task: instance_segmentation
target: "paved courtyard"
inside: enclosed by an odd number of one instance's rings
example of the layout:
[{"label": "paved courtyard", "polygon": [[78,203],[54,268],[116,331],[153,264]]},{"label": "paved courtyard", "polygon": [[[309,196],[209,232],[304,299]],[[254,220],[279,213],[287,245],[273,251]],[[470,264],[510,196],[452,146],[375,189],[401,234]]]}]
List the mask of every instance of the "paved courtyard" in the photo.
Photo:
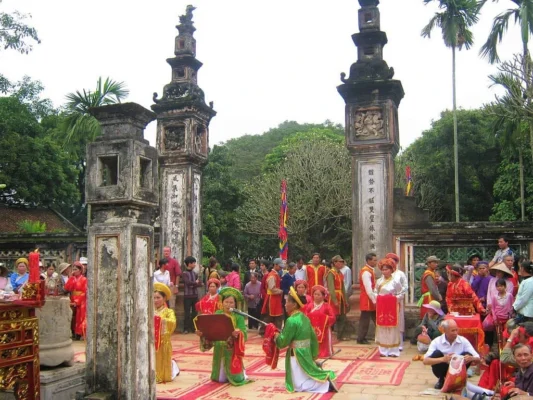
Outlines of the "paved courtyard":
[{"label": "paved courtyard", "polygon": [[[346,365],[357,365],[359,361],[368,363],[362,373],[349,374],[345,371],[337,375],[345,377],[338,383],[339,393],[329,396],[301,396],[297,394],[282,393],[284,356],[280,357],[278,365],[279,371],[272,371],[265,367],[262,361],[260,345],[261,339],[253,330],[250,334],[245,363],[247,371],[255,382],[241,387],[230,387],[222,393],[209,396],[203,390],[186,394],[181,390],[198,386],[201,381],[208,381],[209,376],[210,354],[202,354],[196,349],[197,339],[194,334],[183,335],[177,333],[173,338],[174,357],[178,362],[182,371],[178,377],[171,383],[158,386],[158,398],[169,399],[219,399],[262,399],[271,398],[282,399],[323,400],[330,399],[389,400],[413,400],[446,399],[445,394],[420,394],[425,390],[432,389],[436,381],[429,367],[423,365],[421,361],[412,361],[413,356],[417,354],[416,347],[406,343],[404,350],[399,358],[380,358],[377,354],[375,346],[360,346],[353,341],[339,342],[334,348],[342,348],[339,357],[325,363],[324,368],[336,370],[341,369]],[[380,371],[372,366],[387,366],[388,361],[393,365],[401,365],[403,374],[399,373],[389,380],[400,385],[388,383],[377,375],[390,375],[388,371]],[[85,342],[75,342],[76,351],[78,355],[84,351]],[[364,379],[367,374],[368,383],[352,383],[351,379]],[[274,390],[268,395],[267,387],[277,387],[278,391]],[[178,394],[172,396],[173,390]],[[472,380],[477,381],[476,375]],[[360,353],[361,357],[355,355]],[[376,382],[372,383],[373,378]]]}]

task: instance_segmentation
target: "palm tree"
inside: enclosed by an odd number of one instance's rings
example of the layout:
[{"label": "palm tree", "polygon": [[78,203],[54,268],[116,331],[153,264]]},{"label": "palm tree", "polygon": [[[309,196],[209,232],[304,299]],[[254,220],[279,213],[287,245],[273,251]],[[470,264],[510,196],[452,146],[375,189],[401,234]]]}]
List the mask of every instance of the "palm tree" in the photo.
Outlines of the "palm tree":
[{"label": "palm tree", "polygon": [[459,194],[458,149],[457,115],[456,110],[456,49],[461,50],[463,46],[468,50],[473,46],[473,35],[469,28],[478,22],[479,11],[482,4],[476,0],[422,0],[427,4],[437,1],[440,12],[435,13],[429,22],[423,29],[421,34],[424,37],[430,38],[431,33],[435,27],[441,28],[444,44],[452,50],[452,81],[453,103],[454,135],[454,170],[455,192],[455,215],[456,223],[460,221]]},{"label": "palm tree", "polygon": [[525,191],[524,174],[523,151],[522,143],[526,142],[525,133],[527,130],[526,125],[529,121],[529,126],[532,126],[531,122],[533,118],[533,107],[525,95],[527,84],[524,80],[522,73],[524,64],[529,70],[531,60],[524,60],[524,55],[515,55],[513,61],[507,61],[501,64],[498,68],[499,72],[495,75],[488,76],[492,82],[492,86],[499,86],[505,90],[505,95],[496,97],[496,102],[492,103],[488,111],[496,117],[494,128],[495,132],[501,139],[504,147],[514,151],[518,152],[519,160],[521,203],[521,219],[525,222]]},{"label": "palm tree", "polygon": [[[68,115],[64,140],[66,144],[73,148],[79,149],[79,145],[92,142],[101,132],[100,126],[97,120],[88,113],[90,108],[119,103],[130,94],[123,82],[116,82],[108,77],[102,84],[102,78],[99,77],[94,91],[87,90],[78,91],[66,95],[67,100],[66,107]],[[81,150],[85,151],[84,144]]]},{"label": "palm tree", "polygon": [[67,102],[65,106],[65,118],[61,127],[55,134],[56,137],[64,142],[65,147],[71,156],[79,172],[78,177],[78,188],[80,192],[80,207],[72,212],[72,218],[78,217],[84,210],[85,197],[86,145],[96,139],[101,133],[101,127],[97,120],[89,114],[90,108],[119,103],[128,96],[129,92],[124,82],[118,82],[113,80],[108,77],[104,81],[99,77],[94,91],[84,89],[80,92],[70,93],[66,96]]},{"label": "palm tree", "polygon": [[[527,105],[531,107],[531,103],[533,96],[532,69],[532,64],[528,46],[529,37],[533,32],[533,0],[511,0],[517,7],[509,9],[495,17],[491,31],[487,40],[480,50],[480,54],[484,57],[488,57],[490,64],[492,64],[500,61],[497,51],[497,48],[508,28],[509,22],[512,19],[520,25],[521,38],[522,42],[522,68],[523,79],[526,83],[525,93],[524,94],[527,99]],[[533,119],[528,119],[529,123],[529,136],[532,160],[533,162]],[[488,0],[483,0],[483,4],[487,1]]]}]

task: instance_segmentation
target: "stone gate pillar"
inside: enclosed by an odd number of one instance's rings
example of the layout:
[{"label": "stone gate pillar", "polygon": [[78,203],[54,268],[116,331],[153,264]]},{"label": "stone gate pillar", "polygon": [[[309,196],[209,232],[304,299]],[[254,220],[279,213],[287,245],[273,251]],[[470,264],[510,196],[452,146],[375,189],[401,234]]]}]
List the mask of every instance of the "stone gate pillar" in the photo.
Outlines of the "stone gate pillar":
[{"label": "stone gate pillar", "polygon": [[192,19],[194,7],[188,5],[186,15],[180,16],[180,23],[177,27],[179,34],[175,40],[175,57],[167,59],[172,69],[171,82],[164,87],[162,98],[158,99],[158,94],[154,93],[152,109],[157,115],[157,145],[161,170],[160,247],[169,246],[173,256],[182,264],[185,257],[192,255],[200,262],[202,254],[202,238],[200,193],[203,167],[207,162],[209,138],[208,129],[211,118],[217,114],[211,106],[206,105],[203,92],[197,83],[197,75],[202,63],[196,59],[196,41],[193,36],[195,29]]},{"label": "stone gate pillar", "polygon": [[394,158],[399,148],[398,107],[404,94],[401,82],[393,79],[394,72],[383,59],[383,48],[387,41],[386,33],[380,30],[379,0],[359,0],[361,7],[358,18],[360,32],[351,36],[358,50],[358,61],[351,66],[349,77],[341,74],[342,85],[338,86],[338,91],[345,101],[345,128],[346,144],[352,156],[352,195],[353,217],[352,234],[354,281],[358,280],[358,269],[365,264],[365,253],[374,252],[381,258],[394,249],[392,232],[393,219]]},{"label": "stone gate pillar", "polygon": [[86,394],[92,394],[98,392],[107,393],[110,399],[139,400],[155,399],[155,364],[153,334],[152,270],[153,250],[153,230],[151,219],[154,210],[158,205],[158,166],[157,151],[142,137],[145,126],[156,117],[154,113],[134,103],[125,103],[95,108],[90,111],[102,125],[102,134],[95,142],[88,145],[86,198],[92,209],[88,240],[88,261]]}]

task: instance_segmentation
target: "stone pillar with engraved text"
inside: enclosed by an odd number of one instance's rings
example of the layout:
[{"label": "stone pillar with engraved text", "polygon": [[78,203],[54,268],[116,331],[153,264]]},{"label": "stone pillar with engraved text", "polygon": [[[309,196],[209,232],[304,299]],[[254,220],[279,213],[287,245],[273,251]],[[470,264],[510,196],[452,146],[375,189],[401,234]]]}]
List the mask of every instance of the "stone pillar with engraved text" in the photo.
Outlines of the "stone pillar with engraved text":
[{"label": "stone pillar with engraved text", "polygon": [[91,207],[90,225],[88,231],[88,263],[86,373],[86,394],[105,393],[110,399],[155,399],[155,367],[152,290],[154,233],[152,223],[153,216],[159,203],[157,150],[143,137],[144,127],[155,118],[155,114],[135,103],[125,103],[105,106],[91,109],[91,113],[100,123],[103,133],[87,148],[87,175],[86,198]]},{"label": "stone pillar with engraved text", "polygon": [[185,257],[193,255],[200,262],[202,254],[202,238],[200,193],[203,167],[207,162],[209,138],[208,129],[211,118],[216,115],[211,104],[206,106],[203,90],[197,85],[197,75],[202,63],[196,59],[196,41],[193,36],[195,29],[192,19],[194,7],[187,6],[186,14],[180,17],[180,23],[177,27],[179,34],[175,40],[175,57],[167,59],[172,69],[171,82],[164,87],[162,98],[154,92],[154,104],[151,108],[157,113],[157,146],[159,153],[161,190],[160,224],[161,228],[160,247],[169,246],[172,251],[172,256],[182,263]]},{"label": "stone pillar with engraved text", "polygon": [[361,7],[358,20],[360,32],[351,36],[358,49],[358,60],[351,66],[349,77],[341,74],[342,85],[338,86],[338,91],[345,101],[346,127],[345,126],[346,144],[352,156],[352,177],[353,233],[352,231],[354,281],[358,279],[358,271],[365,263],[365,253],[375,252],[380,259],[393,249],[393,210],[394,158],[399,148],[398,108],[404,93],[401,82],[393,79],[394,72],[383,59],[383,48],[387,41],[386,33],[380,30],[379,0],[359,0]]}]

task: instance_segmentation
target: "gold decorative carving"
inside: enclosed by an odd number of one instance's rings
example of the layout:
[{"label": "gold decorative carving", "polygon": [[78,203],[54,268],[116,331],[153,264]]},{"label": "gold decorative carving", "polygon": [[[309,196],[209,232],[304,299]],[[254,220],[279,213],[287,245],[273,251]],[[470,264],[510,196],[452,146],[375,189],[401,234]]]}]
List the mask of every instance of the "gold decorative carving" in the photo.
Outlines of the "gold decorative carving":
[{"label": "gold decorative carving", "polygon": [[0,344],[7,344],[16,341],[18,338],[17,332],[10,332],[6,333],[0,334]]},{"label": "gold decorative carving", "polygon": [[3,368],[0,368],[0,389],[13,389],[14,386],[17,380],[23,379],[27,377],[28,371],[25,364],[21,364]]},{"label": "gold decorative carving", "polygon": [[27,399],[28,397],[29,385],[27,381],[17,381],[15,385],[14,393],[17,399]]},{"label": "gold decorative carving", "polygon": [[385,137],[384,124],[381,107],[373,107],[372,108],[360,109],[356,111],[354,122],[355,137],[360,140],[371,139],[379,139]]},{"label": "gold decorative carving", "polygon": [[31,347],[18,347],[20,348],[16,348],[8,349],[0,351],[0,359],[3,360],[7,360],[16,358],[29,355],[31,354]]}]

